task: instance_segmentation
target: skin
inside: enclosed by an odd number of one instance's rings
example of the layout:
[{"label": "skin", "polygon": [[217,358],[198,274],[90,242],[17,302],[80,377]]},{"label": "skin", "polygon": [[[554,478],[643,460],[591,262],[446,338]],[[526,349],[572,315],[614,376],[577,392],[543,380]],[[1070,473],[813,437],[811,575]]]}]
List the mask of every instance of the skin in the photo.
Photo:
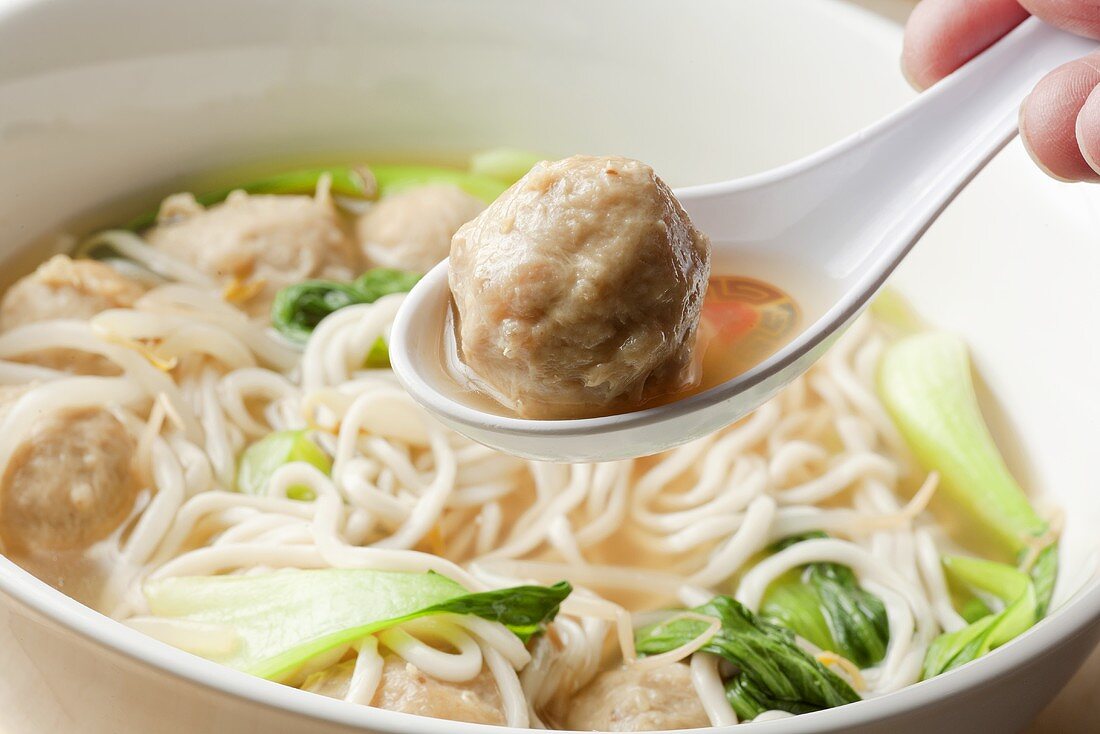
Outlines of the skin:
[{"label": "skin", "polygon": [[[1100,39],[1100,0],[922,0],[912,14],[906,27],[902,63],[906,76],[916,89],[925,89],[949,74],[998,40],[1032,14],[1053,25],[1080,35]],[[1029,154],[1046,173],[1060,180],[1100,182],[1100,55],[1099,51],[1058,67],[1041,80],[1023,103],[1020,112],[1020,132]]]}]

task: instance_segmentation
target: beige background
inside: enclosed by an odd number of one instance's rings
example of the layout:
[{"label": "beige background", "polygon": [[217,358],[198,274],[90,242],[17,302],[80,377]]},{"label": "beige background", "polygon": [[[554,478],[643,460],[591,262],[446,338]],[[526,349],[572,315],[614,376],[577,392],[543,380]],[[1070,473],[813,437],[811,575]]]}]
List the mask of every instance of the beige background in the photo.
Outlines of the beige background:
[{"label": "beige background", "polygon": [[[1025,734],[1074,734],[1090,732],[1100,732],[1100,649],[1098,649],[1086,664],[1084,668],[1028,730]],[[875,10],[900,21],[904,20],[915,4],[915,0],[850,0],[856,4]]]}]

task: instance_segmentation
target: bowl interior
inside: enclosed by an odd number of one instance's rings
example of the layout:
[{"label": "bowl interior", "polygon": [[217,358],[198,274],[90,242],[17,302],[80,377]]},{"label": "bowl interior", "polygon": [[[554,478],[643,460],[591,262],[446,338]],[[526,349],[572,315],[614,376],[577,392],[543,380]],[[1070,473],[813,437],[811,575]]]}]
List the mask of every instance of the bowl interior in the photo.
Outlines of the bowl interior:
[{"label": "bowl interior", "polygon": [[[617,0],[544,3],[354,0],[198,0],[174,4],[107,0],[93,4],[49,0],[0,4],[0,202],[0,258],[11,258],[62,225],[103,225],[186,185],[294,163],[383,158],[450,159],[480,148],[510,145],[556,154],[614,152],[646,159],[674,185],[701,183],[751,173],[811,152],[888,112],[912,95],[896,70],[900,34],[872,16],[852,12],[832,0],[702,1],[686,4]],[[921,242],[893,280],[931,322],[964,335],[983,379],[983,397],[1009,460],[1026,485],[1065,509],[1067,577],[1062,598],[1093,573],[1099,504],[1091,457],[1100,427],[1100,350],[1091,336],[1093,280],[1100,272],[1100,189],[1060,184],[1042,177],[1015,143],[975,180]]]},{"label": "bowl interior", "polygon": [[[240,180],[240,169],[280,168],[296,161],[346,160],[347,156],[446,159],[487,147],[514,144],[554,155],[612,152],[645,158],[673,185],[709,182],[757,171],[812,151],[891,109],[908,94],[893,64],[866,64],[867,55],[886,56],[890,36],[863,32],[886,22],[850,13],[839,30],[858,39],[853,46],[813,32],[813,18],[833,17],[831,0],[778,0],[768,4],[706,0],[683,8],[657,3],[559,1],[537,9],[503,0],[487,0],[474,7],[445,0],[421,0],[409,9],[389,0],[290,2],[201,0],[185,6],[104,0],[95,14],[96,44],[79,38],[80,12],[65,2],[45,0],[44,7],[18,3],[6,18],[0,82],[5,107],[0,112],[0,198],[20,200],[19,215],[0,217],[0,240],[10,247],[68,217],[132,196],[145,203],[216,171],[229,180]],[[859,78],[859,92],[846,81]]]}]

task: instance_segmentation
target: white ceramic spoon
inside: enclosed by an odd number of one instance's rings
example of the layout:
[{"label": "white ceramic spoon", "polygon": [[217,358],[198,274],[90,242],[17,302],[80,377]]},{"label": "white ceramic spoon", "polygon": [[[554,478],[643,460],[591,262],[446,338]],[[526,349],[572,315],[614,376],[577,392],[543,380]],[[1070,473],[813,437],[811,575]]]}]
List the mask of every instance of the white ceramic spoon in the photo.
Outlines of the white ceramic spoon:
[{"label": "white ceramic spoon", "polygon": [[675,192],[697,226],[710,235],[716,249],[730,246],[735,253],[761,253],[795,262],[799,272],[825,285],[835,299],[785,347],[749,371],[712,389],[662,406],[601,418],[543,421],[498,416],[457,401],[440,383],[441,373],[427,361],[439,359],[435,342],[448,305],[447,262],[440,263],[410,292],[393,325],[390,347],[392,365],[412,396],[447,425],[481,443],[519,456],[554,461],[600,461],[650,454],[705,435],[746,415],[813,364],[837,336],[865,307],[903,257],[960,190],[1017,132],[1018,106],[1036,82],[1056,66],[1094,50],[1097,42],[1070,35],[1031,18],[966,66],[881,121],[813,155],[771,171],[730,182],[684,188]]}]

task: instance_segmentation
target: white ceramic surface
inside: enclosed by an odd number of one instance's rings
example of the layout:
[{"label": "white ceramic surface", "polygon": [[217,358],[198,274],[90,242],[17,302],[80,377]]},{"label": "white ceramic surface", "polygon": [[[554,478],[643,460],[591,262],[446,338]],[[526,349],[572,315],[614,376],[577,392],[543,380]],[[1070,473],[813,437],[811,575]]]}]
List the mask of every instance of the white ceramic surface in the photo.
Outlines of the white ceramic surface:
[{"label": "white ceramic surface", "polygon": [[[509,143],[556,153],[614,151],[647,159],[674,184],[717,181],[763,169],[810,152],[890,111],[910,96],[896,70],[897,29],[831,0],[701,0],[688,4],[641,0],[518,2],[511,0],[192,0],[180,4],[133,0],[0,2],[0,249],[9,254],[61,222],[130,194],[152,201],[202,171],[274,157],[325,157],[346,150],[415,151],[441,154]],[[929,233],[894,279],[931,320],[960,330],[973,347],[1005,448],[1023,479],[1067,508],[1066,579],[1092,574],[1094,530],[1100,518],[1092,459],[1098,426],[1100,354],[1087,332],[1096,313],[1093,282],[1099,270],[1100,191],[1046,181],[1015,145],[991,164]],[[300,733],[501,731],[350,706],[244,676],[153,642],[80,606],[0,559],[0,729],[7,734],[164,732]],[[1066,680],[1100,637],[1100,588],[1092,584],[1023,637],[970,666],[883,698],[757,727],[763,732],[1009,733],[1020,730]]]},{"label": "white ceramic surface", "polygon": [[529,420],[486,411],[458,397],[449,374],[430,363],[438,360],[438,346],[431,343],[449,308],[448,262],[440,263],[419,282],[402,304],[393,325],[390,347],[392,366],[411,395],[448,426],[493,448],[535,460],[584,462],[609,461],[656,453],[702,437],[744,417],[809,368],[821,356],[837,334],[861,312],[908,251],[957,194],[1017,132],[1018,105],[1046,72],[1097,49],[1097,42],[1059,30],[1032,18],[959,70],[889,116],[814,154],[773,170],[727,182],[678,188],[677,195],[696,226],[711,235],[714,262],[734,263],[769,258],[798,263],[800,281],[812,284],[823,305],[806,308],[807,294],[781,283],[803,306],[805,327],[792,341],[744,373],[695,396],[638,411],[576,420]]}]

